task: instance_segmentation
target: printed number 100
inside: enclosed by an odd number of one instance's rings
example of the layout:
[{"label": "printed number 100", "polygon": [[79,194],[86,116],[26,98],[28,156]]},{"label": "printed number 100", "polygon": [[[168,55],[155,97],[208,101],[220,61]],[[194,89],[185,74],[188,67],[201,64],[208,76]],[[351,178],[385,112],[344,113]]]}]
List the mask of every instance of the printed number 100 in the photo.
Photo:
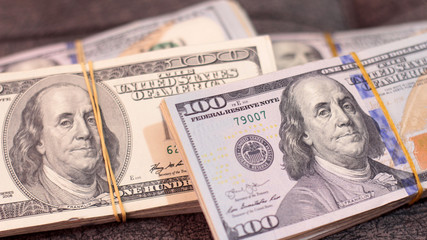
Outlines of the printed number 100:
[{"label": "printed number 100", "polygon": [[255,121],[259,121],[262,119],[266,119],[266,116],[265,111],[260,111],[259,113],[249,114],[245,116],[245,115],[238,117],[234,117],[233,120],[235,120],[238,126],[239,125],[243,125],[249,123],[251,123]]}]

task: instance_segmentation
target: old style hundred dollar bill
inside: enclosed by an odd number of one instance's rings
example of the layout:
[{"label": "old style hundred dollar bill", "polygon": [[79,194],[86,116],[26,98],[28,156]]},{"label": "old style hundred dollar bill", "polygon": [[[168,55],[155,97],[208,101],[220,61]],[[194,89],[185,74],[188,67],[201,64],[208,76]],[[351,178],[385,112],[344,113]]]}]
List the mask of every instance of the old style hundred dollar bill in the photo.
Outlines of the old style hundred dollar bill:
[{"label": "old style hundred dollar bill", "polygon": [[[189,7],[176,12],[134,22],[82,39],[82,42],[87,60],[95,61],[155,50],[189,45],[210,43],[255,36],[255,32],[243,9],[235,1],[211,1]],[[70,41],[46,46],[14,54],[0,59],[0,72],[8,72],[28,70],[38,68],[77,63],[76,51],[74,42]]]},{"label": "old style hundred dollar bill", "polygon": [[[99,136],[96,130],[92,108],[88,96],[80,64],[15,73],[0,74],[0,108],[2,148],[0,160],[0,236],[58,228],[71,227],[89,223],[111,221],[112,211],[105,179],[105,170],[100,154]],[[192,211],[199,208],[192,184],[174,141],[170,137],[158,107],[162,98],[255,76],[276,70],[269,37],[258,37],[200,46],[177,48],[102,61],[94,63],[94,72],[98,90],[106,143],[124,206],[130,216],[153,216]]]},{"label": "old style hundred dollar bill", "polygon": [[[380,107],[351,54],[342,57],[319,61],[246,80],[164,99],[161,106],[164,117],[186,160],[204,212],[215,238],[222,239],[265,239],[319,237],[379,215],[407,202],[417,191],[413,173],[383,111]],[[426,184],[425,161],[425,137],[427,117],[425,95],[420,92],[425,89],[427,70],[427,34],[359,52],[358,56],[377,89],[398,129],[403,135],[422,182]]]},{"label": "old style hundred dollar bill", "polygon": [[274,50],[278,69],[282,69],[302,64],[313,61],[334,57],[330,44],[335,48],[337,56],[339,55],[348,54],[353,51],[359,51],[406,38],[426,32],[427,28],[427,21],[409,23],[356,30],[340,31],[334,32],[329,35],[331,41],[329,43],[325,33],[316,32],[294,33],[277,33],[271,35]]}]

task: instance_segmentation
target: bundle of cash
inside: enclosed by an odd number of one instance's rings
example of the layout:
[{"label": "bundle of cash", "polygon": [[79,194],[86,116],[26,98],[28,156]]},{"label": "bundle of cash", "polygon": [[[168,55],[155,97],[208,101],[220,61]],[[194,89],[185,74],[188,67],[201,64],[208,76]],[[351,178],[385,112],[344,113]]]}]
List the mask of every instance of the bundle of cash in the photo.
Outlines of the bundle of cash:
[{"label": "bundle of cash", "polygon": [[[418,183],[427,188],[426,142],[427,122],[425,91],[427,83],[427,35],[421,35],[350,55],[319,61],[218,87],[166,98],[161,105],[163,115],[187,165],[201,205],[214,237],[218,239],[244,239],[318,238],[377,216],[408,202],[420,191]],[[359,59],[379,94],[386,109],[380,106],[357,64]],[[393,124],[400,133],[396,136],[393,132]],[[404,145],[398,143],[398,135],[403,139]],[[403,152],[405,148],[409,151],[409,156]]]},{"label": "bundle of cash", "polygon": [[[392,135],[376,101],[368,93],[369,89],[350,57],[329,60],[239,83],[232,86],[172,99],[163,106],[169,125],[178,124],[170,133],[157,107],[162,98],[257,76],[280,69],[334,56],[330,44],[341,55],[409,37],[427,29],[427,22],[421,22],[385,27],[332,33],[327,39],[323,33],[289,33],[272,35],[273,49],[267,37],[230,42],[221,41],[255,36],[255,31],[242,8],[234,1],[207,1],[173,13],[135,22],[81,39],[86,59],[95,61],[95,76],[99,90],[105,136],[124,207],[130,217],[160,216],[200,211],[194,188],[201,194],[199,199],[215,236],[220,238],[273,237],[319,237],[366,220],[403,204],[416,192],[415,180],[405,157]],[[101,162],[99,139],[80,68],[77,64],[77,55],[74,40],[50,45],[0,58],[0,116],[3,120],[2,131],[2,163],[0,171],[0,237],[36,231],[43,231],[113,221],[112,212],[104,168]],[[422,179],[426,179],[427,170],[425,93],[426,89],[424,43],[413,40],[407,44],[395,44],[360,54],[373,80],[378,86]],[[335,146],[326,139],[333,130],[330,124],[307,120],[297,104],[308,109],[314,103],[297,96],[310,96],[323,102],[316,109],[327,117],[338,112],[330,106],[338,104],[344,112],[341,124],[350,127],[335,138],[340,139]],[[284,89],[306,78],[323,84],[303,88],[293,96],[284,95]],[[363,159],[349,163],[353,154],[363,154]],[[320,93],[332,93],[345,98],[338,100]],[[187,161],[193,167],[191,179],[186,167]],[[292,131],[283,118],[297,125]],[[171,134],[182,139],[182,143],[176,144]],[[216,42],[216,45],[185,47]],[[371,136],[375,129],[380,129],[379,135]],[[357,119],[344,115],[363,115]],[[138,54],[169,48],[155,53]],[[172,115],[165,112],[174,108]]]},{"label": "bundle of cash", "polygon": [[328,34],[317,32],[289,33],[279,33],[271,34],[271,37],[276,58],[277,68],[282,69],[302,64],[313,61],[334,57],[339,55],[348,54],[353,51],[358,51],[374,47],[420,34],[427,31],[427,21],[416,22],[387,26],[363,29],[355,30],[339,31]]},{"label": "bundle of cash", "polygon": [[[2,121],[2,148],[0,174],[0,237],[28,232],[80,226],[85,224],[113,221],[111,204],[100,147],[100,138],[97,132],[93,113],[80,64],[11,73],[5,73],[0,76],[0,117]],[[103,121],[105,140],[118,184],[118,189],[126,211],[130,217],[141,217],[165,215],[201,211],[190,179],[175,142],[171,138],[158,108],[160,101],[164,97],[206,88],[275,71],[271,42],[268,37],[256,37],[207,45],[176,48],[145,53],[109,60],[94,62],[94,74],[97,85],[100,105]]]},{"label": "bundle of cash", "polygon": [[[101,60],[138,53],[161,49],[198,44],[210,43],[255,36],[255,32],[243,9],[235,1],[211,1],[192,6],[173,13],[133,22],[126,25],[87,37],[81,40],[85,51],[86,59],[94,61]],[[10,72],[77,63],[76,51],[74,41],[69,41],[50,45],[14,54],[0,59],[0,72]]]}]

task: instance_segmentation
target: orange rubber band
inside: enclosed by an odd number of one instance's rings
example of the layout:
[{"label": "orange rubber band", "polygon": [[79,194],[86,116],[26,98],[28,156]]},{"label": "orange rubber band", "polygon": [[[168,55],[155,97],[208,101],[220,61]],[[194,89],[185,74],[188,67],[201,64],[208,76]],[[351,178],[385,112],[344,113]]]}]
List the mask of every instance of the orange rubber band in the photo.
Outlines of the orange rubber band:
[{"label": "orange rubber band", "polygon": [[364,79],[366,80],[382,110],[390,127],[394,134],[412,170],[417,184],[418,192],[414,198],[408,204],[413,204],[421,198],[423,192],[423,188],[420,181],[415,165],[406,148],[402,141],[397,129],[390,115],[387,110],[385,105],[383,102],[372,81],[361,62],[355,52],[350,52],[351,55],[355,61],[363,75]]},{"label": "orange rubber band", "polygon": [[[109,193],[114,215],[117,222],[123,221],[124,223],[126,220],[126,212],[122,203],[118,188],[114,174],[112,169],[110,160],[104,137],[102,121],[98,100],[98,97],[95,84],[93,66],[93,62],[91,61],[88,62],[89,69],[91,81],[90,81],[86,70],[84,53],[81,41],[77,40],[75,43],[77,55],[77,59],[80,64],[85,80],[94,113],[95,118],[98,131],[100,137],[102,150],[106,172],[107,179],[109,187]],[[114,192],[118,201],[121,212],[121,219],[117,212],[114,196]]]},{"label": "orange rubber band", "polygon": [[338,52],[336,46],[334,42],[331,34],[329,33],[324,33],[324,36],[329,47],[331,51],[333,57],[337,57],[338,56]]}]

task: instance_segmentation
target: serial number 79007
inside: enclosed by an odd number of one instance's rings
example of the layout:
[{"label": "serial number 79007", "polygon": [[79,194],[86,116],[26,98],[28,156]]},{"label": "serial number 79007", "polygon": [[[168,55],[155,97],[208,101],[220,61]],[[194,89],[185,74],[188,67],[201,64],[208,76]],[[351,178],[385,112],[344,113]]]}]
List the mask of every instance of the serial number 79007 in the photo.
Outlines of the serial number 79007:
[{"label": "serial number 79007", "polygon": [[266,119],[266,115],[265,111],[261,111],[258,113],[259,112],[251,114],[243,115],[239,117],[234,117],[233,120],[235,120],[237,125],[244,125],[248,123],[251,123],[255,121],[259,121],[263,119]]}]

